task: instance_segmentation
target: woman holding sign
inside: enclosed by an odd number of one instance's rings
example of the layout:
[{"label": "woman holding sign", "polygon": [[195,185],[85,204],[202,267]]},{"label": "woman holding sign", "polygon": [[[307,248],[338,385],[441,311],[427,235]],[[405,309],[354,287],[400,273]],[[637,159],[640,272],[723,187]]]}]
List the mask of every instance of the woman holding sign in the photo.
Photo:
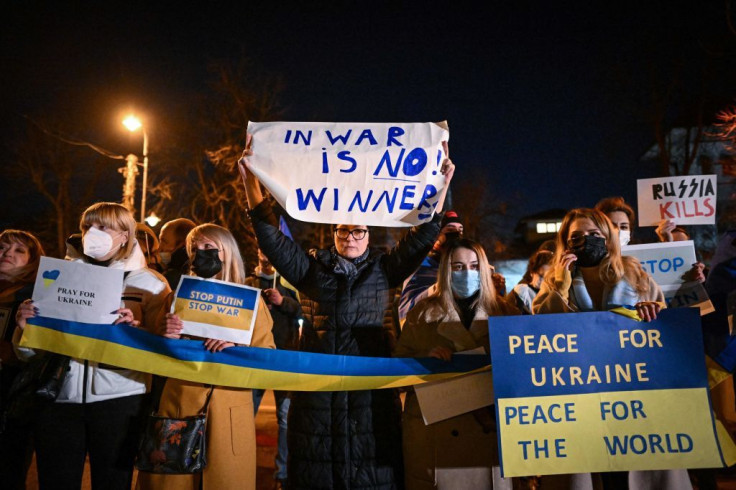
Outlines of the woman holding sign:
[{"label": "woman holding sign", "polygon": [[[31,297],[40,258],[44,253],[41,245],[37,238],[28,232],[17,230],[5,230],[0,235],[0,400],[3,404],[0,408],[4,414],[7,408],[9,389],[14,379],[21,372],[22,364],[13,351],[12,340],[16,310],[23,301]],[[6,489],[25,488],[26,473],[31,462],[32,450],[30,428],[16,420],[4,421],[4,427],[0,427],[0,479]]]},{"label": "woman holding sign", "polygon": [[[260,248],[283,277],[312,300],[308,309],[300,343],[300,351],[357,356],[390,357],[394,337],[393,328],[383,328],[384,313],[391,304],[390,290],[400,285],[421,263],[432,247],[439,233],[441,214],[413,229],[390,252],[369,248],[370,230],[365,225],[341,224],[334,227],[334,245],[331,249],[306,252],[279,231],[270,204],[264,201],[259,182],[248,168],[251,150],[247,149],[239,167],[245,186],[251,217]],[[403,485],[400,418],[401,406],[396,390],[385,390],[338,392],[294,392],[288,420],[288,488],[395,488]],[[441,212],[445,193],[454,172],[454,165],[446,159],[440,169],[446,180],[436,209]]]},{"label": "woman holding sign", "polygon": [[[606,311],[621,306],[634,307],[642,321],[656,320],[657,314],[664,305],[664,296],[660,288],[644,270],[637,259],[621,255],[619,238],[615,227],[607,216],[598,209],[578,208],[567,212],[556,238],[556,250],[552,269],[546,275],[539,293],[533,303],[534,314],[599,311]],[[628,477],[629,488],[637,490],[653,488],[686,489],[692,488],[686,470],[669,470],[665,471],[631,471]],[[554,481],[569,480],[574,486],[592,478],[590,474],[549,476],[543,477],[549,486]],[[605,488],[618,488],[618,474],[604,474]]]},{"label": "woman holding sign", "polygon": [[[149,375],[142,373],[87,361],[72,359],[58,398],[42,410],[36,423],[34,436],[40,488],[80,488],[86,455],[90,457],[92,486],[96,488],[117,489],[130,489],[140,424]],[[86,209],[81,218],[82,250],[74,250],[71,244],[68,253],[76,260],[99,266],[124,270],[122,307],[117,310],[119,317],[115,324],[125,323],[151,330],[161,316],[164,303],[170,289],[162,276],[146,268],[145,258],[135,239],[136,222],[129,210],[117,203],[97,203]],[[27,319],[43,313],[37,311],[29,300],[20,307],[17,316],[16,345]],[[17,351],[26,356],[35,355],[31,349],[17,347]]]},{"label": "woman holding sign", "polygon": [[[239,489],[255,489],[256,477],[256,453],[255,426],[252,390],[246,389],[212,386],[170,378],[165,383],[159,404],[158,414],[165,417],[181,418],[196,415],[205,405],[210,392],[207,414],[206,439],[207,465],[202,473],[186,474],[158,474],[139,472],[138,487],[142,489],[212,489],[216,490]],[[245,268],[235,239],[227,229],[213,224],[205,224],[196,227],[187,235],[186,244],[193,275],[239,284],[245,284]],[[260,299],[250,346],[256,347],[275,348],[271,332],[272,320],[264,301]],[[175,313],[167,313],[163,335],[169,338],[181,338],[183,322]],[[204,348],[212,352],[219,352],[236,344],[212,338],[204,340]]]},{"label": "woman holding sign", "polygon": [[644,321],[654,320],[664,302],[664,296],[660,288],[644,270],[637,259],[621,255],[619,240],[613,225],[606,215],[596,209],[578,208],[567,213],[556,238],[556,249],[553,268],[546,275],[539,293],[533,303],[534,314],[582,311],[604,311],[620,306],[634,306]]},{"label": "woman holding sign", "polygon": [[[442,255],[439,267],[436,293],[418,303],[410,310],[394,353],[394,357],[434,357],[449,361],[453,353],[481,348],[486,354],[490,352],[488,325],[488,316],[518,315],[519,311],[510,304],[497,298],[487,257],[481,245],[468,239],[458,239]],[[427,425],[425,425],[418,401],[414,391],[407,395],[403,417],[403,444],[407,489],[460,488],[511,488],[512,482],[500,478],[497,435],[492,407],[488,406]],[[441,472],[446,468],[453,468],[452,472]]]}]

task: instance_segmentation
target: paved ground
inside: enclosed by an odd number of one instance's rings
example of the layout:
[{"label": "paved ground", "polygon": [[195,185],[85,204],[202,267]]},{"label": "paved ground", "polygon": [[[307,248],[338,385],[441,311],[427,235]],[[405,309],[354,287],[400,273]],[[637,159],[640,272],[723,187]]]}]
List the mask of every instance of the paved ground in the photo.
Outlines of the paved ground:
[{"label": "paved ground", "polygon": [[[257,458],[257,490],[271,490],[274,486],[273,474],[277,440],[277,424],[273,391],[267,391],[263,398],[256,418]],[[29,472],[26,484],[27,490],[38,490],[38,485],[34,459],[34,463]],[[91,490],[91,486],[88,463],[85,469],[82,490]],[[2,482],[0,482],[0,490],[2,487]]]},{"label": "paved ground", "polygon": [[[257,458],[257,490],[271,490],[274,486],[273,476],[277,437],[277,427],[274,398],[272,391],[267,391],[263,399],[256,418]],[[718,476],[718,490],[736,490],[736,468],[730,471],[722,470]],[[35,473],[35,467],[32,467],[27,482],[27,490],[34,490],[39,489]],[[88,469],[86,467],[83,489],[87,490],[91,488]]]}]

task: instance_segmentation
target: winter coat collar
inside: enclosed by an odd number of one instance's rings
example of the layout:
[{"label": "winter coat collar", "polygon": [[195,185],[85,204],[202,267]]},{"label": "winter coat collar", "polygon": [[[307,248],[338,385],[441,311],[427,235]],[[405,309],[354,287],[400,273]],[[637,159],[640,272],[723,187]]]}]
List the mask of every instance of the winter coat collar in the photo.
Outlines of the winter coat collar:
[{"label": "winter coat collar", "polygon": [[425,311],[425,321],[432,323],[439,322],[437,329],[437,333],[442,336],[453,342],[457,352],[473,349],[477,347],[486,345],[488,342],[488,314],[481,308],[476,309],[473,321],[469,329],[464,326],[457,311],[453,309],[447,312],[437,305],[432,305]]}]

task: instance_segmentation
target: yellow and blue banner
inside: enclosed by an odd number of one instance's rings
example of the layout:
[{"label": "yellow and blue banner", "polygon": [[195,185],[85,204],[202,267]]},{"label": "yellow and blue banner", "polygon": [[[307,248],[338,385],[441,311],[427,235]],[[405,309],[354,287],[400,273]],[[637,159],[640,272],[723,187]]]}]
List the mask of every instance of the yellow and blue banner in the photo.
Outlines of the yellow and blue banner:
[{"label": "yellow and blue banner", "polygon": [[504,476],[514,476],[634,470],[723,467],[727,461],[718,436],[719,429],[712,413],[698,309],[692,308],[662,310],[654,322],[639,322],[612,312],[542,315],[515,317],[494,317],[489,319],[493,365],[493,378],[500,451]]},{"label": "yellow and blue banner", "polygon": [[183,333],[199,337],[225,340],[240,344],[249,345],[251,341],[255,322],[260,294],[260,289],[238,284],[212,279],[205,279],[194,276],[182,276],[176,291],[171,309],[183,322]]},{"label": "yellow and blue banner", "polygon": [[448,378],[488,368],[489,358],[485,355],[456,355],[450,363],[432,358],[380,358],[319,354],[250,347],[232,347],[216,353],[206,351],[202,341],[186,339],[168,339],[128,325],[90,324],[40,317],[29,319],[20,342],[21,347],[45,350],[86,360],[189,381],[224,386],[292,391],[344,391],[401,387]]}]

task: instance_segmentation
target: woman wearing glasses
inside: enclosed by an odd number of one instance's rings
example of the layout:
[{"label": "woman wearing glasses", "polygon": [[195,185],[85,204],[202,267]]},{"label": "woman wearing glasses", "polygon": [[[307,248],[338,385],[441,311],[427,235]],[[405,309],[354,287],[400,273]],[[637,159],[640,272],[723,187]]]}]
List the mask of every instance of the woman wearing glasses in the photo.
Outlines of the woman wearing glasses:
[{"label": "woman wearing glasses", "polygon": [[[552,269],[547,273],[532,307],[535,314],[572,312],[605,311],[620,306],[634,306],[644,322],[654,320],[664,303],[664,296],[660,288],[644,270],[637,259],[621,255],[619,237],[614,224],[604,213],[596,209],[579,208],[571,210],[565,217],[556,238],[556,249]],[[627,475],[620,473],[561,475],[544,477],[542,485],[560,487],[581,488],[602,476],[604,488],[625,488],[620,482],[628,480],[628,488],[633,490],[654,488],[683,489],[692,489],[686,470],[668,470],[664,471],[631,471]]]},{"label": "woman wearing glasses", "polygon": [[[300,345],[300,351],[357,356],[390,357],[394,339],[393,329],[383,326],[384,314],[391,304],[390,290],[401,284],[420,264],[432,247],[438,235],[441,216],[437,215],[430,221],[410,230],[397,246],[387,253],[370,247],[370,231],[367,226],[341,224],[334,227],[334,246],[329,249],[306,252],[280,232],[269,203],[263,201],[259,182],[247,168],[250,150],[246,150],[239,168],[244,181],[251,217],[260,248],[283,277],[309,298]],[[293,392],[288,422],[288,488],[397,488],[403,485],[400,418],[401,406],[396,390],[385,389],[370,391],[331,392]],[[447,159],[442,166],[446,190],[454,170],[452,163]],[[444,199],[444,190],[436,209],[441,211]]]}]

